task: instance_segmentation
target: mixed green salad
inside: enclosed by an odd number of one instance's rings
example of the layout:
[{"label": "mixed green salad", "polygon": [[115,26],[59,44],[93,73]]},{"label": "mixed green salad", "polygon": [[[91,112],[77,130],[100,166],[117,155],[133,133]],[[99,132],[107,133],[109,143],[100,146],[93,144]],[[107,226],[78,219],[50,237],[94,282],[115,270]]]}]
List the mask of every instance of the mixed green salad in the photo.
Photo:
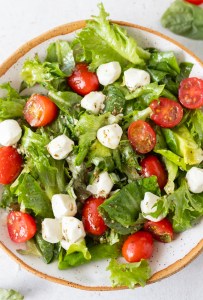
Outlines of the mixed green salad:
[{"label": "mixed green salad", "polygon": [[[101,259],[110,259],[108,268],[113,286],[126,286],[132,288],[138,284],[144,286],[151,275],[149,260],[153,253],[154,238],[161,242],[171,242],[174,238],[174,233],[182,232],[193,226],[203,214],[203,171],[202,167],[203,155],[203,113],[201,109],[203,102],[203,79],[189,76],[194,64],[187,62],[178,62],[172,51],[163,52],[155,48],[145,49],[141,48],[133,37],[129,36],[125,29],[110,22],[102,4],[99,4],[100,16],[94,16],[71,42],[64,39],[53,42],[47,48],[46,57],[42,62],[37,54],[33,57],[25,60],[21,72],[22,82],[19,92],[8,83],[1,84],[0,88],[6,90],[7,95],[0,100],[0,183],[4,185],[0,206],[8,210],[7,226],[11,240],[17,243],[26,242],[27,250],[18,250],[20,254],[40,255],[47,264],[57,259],[59,269],[64,270]],[[37,93],[29,94],[29,89],[34,87]],[[39,93],[43,86],[44,93]]]}]

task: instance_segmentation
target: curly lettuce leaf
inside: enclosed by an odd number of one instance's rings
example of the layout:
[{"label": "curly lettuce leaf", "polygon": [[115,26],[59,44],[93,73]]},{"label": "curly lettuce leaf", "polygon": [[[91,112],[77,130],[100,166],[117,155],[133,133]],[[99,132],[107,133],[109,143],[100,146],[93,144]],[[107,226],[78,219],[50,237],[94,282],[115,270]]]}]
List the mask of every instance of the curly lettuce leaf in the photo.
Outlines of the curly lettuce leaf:
[{"label": "curly lettuce leaf", "polygon": [[108,15],[104,9],[103,5],[101,2],[98,6],[100,10],[99,16],[93,16],[93,19],[87,21],[86,27],[79,33],[77,38],[79,43],[84,50],[84,54],[86,61],[91,62],[90,67],[92,69],[96,69],[100,65],[112,61],[118,61],[123,67],[131,63],[138,65],[139,64],[143,64],[144,60],[148,59],[151,56],[148,52],[138,47],[136,42],[133,37],[128,36],[126,30],[115,24],[111,24],[108,19],[107,20]]},{"label": "curly lettuce leaf", "polygon": [[0,288],[0,299],[5,300],[23,300],[24,298],[24,296],[23,296],[18,292],[12,289],[9,290],[7,289]]},{"label": "curly lettuce leaf", "polygon": [[168,29],[174,33],[183,36],[193,39],[198,40],[203,40],[203,12],[202,8],[184,1],[175,0],[177,1],[173,2],[163,15],[161,19],[162,26]]},{"label": "curly lettuce leaf", "polygon": [[86,259],[83,254],[82,252],[78,252],[70,253],[71,254],[63,253],[66,251],[61,250],[59,257],[58,266],[59,269],[62,270],[67,269],[72,267],[76,267],[83,264],[88,263],[91,261],[95,261],[105,259],[112,258],[116,258],[120,256],[121,252],[119,243],[116,243],[112,245],[108,244],[104,244],[92,245],[88,246],[88,249],[91,256],[91,259]]},{"label": "curly lettuce leaf", "polygon": [[75,66],[75,62],[73,52],[70,45],[67,41],[59,40],[57,42],[51,43],[47,49],[47,55],[45,60],[52,63],[54,62],[59,63],[60,69],[68,76],[70,76]]},{"label": "curly lettuce leaf", "polygon": [[144,221],[141,215],[140,203],[144,198],[145,192],[150,191],[155,194],[159,194],[160,192],[157,182],[156,176],[154,176],[147,178],[139,179],[126,185],[116,193],[106,200],[103,204],[99,206],[99,210],[105,222],[111,229],[115,229],[116,232],[122,235],[129,234],[136,231],[140,229]]},{"label": "curly lettuce leaf", "polygon": [[151,270],[149,264],[147,260],[143,259],[141,261],[134,263],[119,263],[116,259],[112,259],[109,264],[107,268],[111,273],[110,277],[112,284],[113,287],[121,286],[125,286],[132,289],[136,287],[136,285],[146,286],[147,281],[151,276]]}]

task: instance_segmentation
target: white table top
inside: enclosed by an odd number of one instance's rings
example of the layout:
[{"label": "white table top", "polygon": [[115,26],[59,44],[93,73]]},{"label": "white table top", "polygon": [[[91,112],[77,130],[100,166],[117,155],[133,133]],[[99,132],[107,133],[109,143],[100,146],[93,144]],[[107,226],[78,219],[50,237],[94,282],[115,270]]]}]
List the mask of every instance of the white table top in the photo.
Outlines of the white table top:
[{"label": "white table top", "polygon": [[[24,295],[26,300],[55,300],[68,298],[74,300],[88,300],[93,299],[120,300],[125,298],[138,300],[142,299],[149,300],[171,300],[175,299],[184,300],[197,300],[202,299],[203,287],[202,283],[203,253],[194,261],[183,270],[176,274],[155,284],[133,290],[127,290],[111,292],[87,292],[60,285],[41,279],[30,273],[22,269],[14,262],[0,249],[0,288],[9,288],[16,289]],[[0,0],[1,7],[0,30],[0,63],[16,50],[20,45],[46,31],[58,25],[81,19],[87,19],[93,14],[97,14],[97,6],[98,0],[42,0],[29,1],[25,0]],[[203,41],[194,41],[174,35],[160,26],[160,16],[173,0],[103,0],[106,9],[111,15],[111,19],[122,20],[138,24],[155,29],[170,36],[183,44],[194,52],[203,60]]]}]

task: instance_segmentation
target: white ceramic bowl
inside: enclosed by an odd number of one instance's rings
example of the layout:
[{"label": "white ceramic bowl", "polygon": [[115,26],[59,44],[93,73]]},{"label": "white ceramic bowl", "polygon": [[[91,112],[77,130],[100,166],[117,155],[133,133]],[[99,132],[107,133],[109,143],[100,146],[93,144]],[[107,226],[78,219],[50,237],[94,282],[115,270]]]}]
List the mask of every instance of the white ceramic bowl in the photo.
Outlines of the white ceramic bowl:
[{"label": "white ceramic bowl", "polygon": [[[87,290],[112,290],[109,278],[109,274],[106,270],[107,265],[107,261],[103,261],[95,262],[75,268],[63,271],[58,270],[56,262],[47,265],[39,258],[31,256],[22,256],[17,253],[15,249],[26,247],[22,244],[15,244],[9,238],[6,226],[6,216],[4,211],[0,211],[0,246],[13,258],[20,264],[28,270],[39,276],[55,282]],[[199,224],[181,234],[177,235],[174,241],[168,244],[159,243],[155,243],[155,250],[152,258],[150,262],[153,275],[149,281],[151,283],[164,278],[176,272],[182,268],[201,252],[203,248],[203,219]],[[85,25],[85,21],[78,21],[80,22],[71,23],[58,27],[38,37],[24,45],[18,50],[7,60],[0,66],[0,83],[10,81],[15,88],[18,88],[21,81],[19,74],[22,66],[26,58],[33,57],[35,53],[38,53],[41,59],[45,57],[45,50],[50,42],[59,39],[65,39],[70,40],[73,38],[75,30],[78,30]],[[154,47],[164,51],[170,50],[174,51],[179,61],[186,61],[194,63],[194,67],[191,76],[195,76],[203,78],[203,64],[196,56],[184,47],[171,39],[159,33],[149,29],[132,24],[121,22],[116,22],[121,25],[127,27],[128,32],[133,36],[142,47]]]}]

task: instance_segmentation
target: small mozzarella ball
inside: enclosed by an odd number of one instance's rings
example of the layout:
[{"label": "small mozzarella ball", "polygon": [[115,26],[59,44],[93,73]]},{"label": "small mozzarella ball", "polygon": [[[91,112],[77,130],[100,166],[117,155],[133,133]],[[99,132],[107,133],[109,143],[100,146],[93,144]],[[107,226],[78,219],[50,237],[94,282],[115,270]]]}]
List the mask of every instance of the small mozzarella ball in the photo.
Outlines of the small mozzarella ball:
[{"label": "small mozzarella ball", "polygon": [[81,107],[82,107],[88,111],[93,113],[94,114],[98,114],[104,107],[105,95],[101,92],[91,92],[85,96],[81,101]]},{"label": "small mozzarella ball", "polygon": [[68,155],[73,149],[74,142],[65,135],[64,134],[55,138],[47,145],[47,149],[50,154],[54,159],[59,160],[65,159]]},{"label": "small mozzarella ball", "polygon": [[130,68],[124,72],[124,83],[130,91],[136,90],[135,89],[149,84],[150,82],[150,77],[149,73],[143,70],[138,69],[134,68]]},{"label": "small mozzarella ball", "polygon": [[97,138],[102,145],[106,147],[111,149],[115,149],[118,147],[123,131],[121,127],[117,124],[111,124],[113,125],[108,125],[100,128],[97,132]]},{"label": "small mozzarella ball", "polygon": [[96,73],[97,73],[98,79],[100,84],[104,86],[111,84],[117,80],[120,77],[121,73],[121,67],[119,63],[119,62],[114,61],[112,62],[108,62],[110,63],[103,64],[99,66]]},{"label": "small mozzarella ball", "polygon": [[46,241],[50,243],[57,243],[62,239],[62,235],[61,222],[60,224],[59,220],[50,218],[45,218],[42,223],[42,238]]},{"label": "small mozzarella ball", "polygon": [[145,218],[151,221],[157,222],[163,220],[165,216],[162,214],[161,214],[156,218],[155,218],[148,214],[155,212],[156,210],[156,209],[155,205],[160,197],[150,192],[146,192],[144,196],[144,198],[141,202],[141,210],[144,215]]},{"label": "small mozzarella ball", "polygon": [[77,208],[75,199],[71,198],[69,195],[65,194],[54,194],[51,200],[53,213],[55,217],[56,218],[60,219],[61,218],[64,216],[74,216],[77,212]]},{"label": "small mozzarella ball", "polygon": [[189,190],[194,193],[202,193],[203,191],[203,169],[201,169],[196,167],[192,167],[187,173],[186,175],[186,179],[189,187]]},{"label": "small mozzarella ball", "polygon": [[17,121],[12,119],[7,119],[9,120],[2,121],[0,124],[0,144],[3,146],[11,146],[17,143],[20,139],[22,135],[22,130]]},{"label": "small mozzarella ball", "polygon": [[82,221],[74,217],[69,217],[67,216],[62,218],[62,234],[64,239],[68,242],[72,244],[85,237],[86,234],[84,228]]},{"label": "small mozzarella ball", "polygon": [[114,185],[112,180],[109,175],[108,172],[103,172],[98,175],[98,176],[93,182],[92,184],[87,186],[87,191],[89,191],[89,192],[97,197],[102,197],[106,198],[107,196],[110,192],[113,186]]}]

